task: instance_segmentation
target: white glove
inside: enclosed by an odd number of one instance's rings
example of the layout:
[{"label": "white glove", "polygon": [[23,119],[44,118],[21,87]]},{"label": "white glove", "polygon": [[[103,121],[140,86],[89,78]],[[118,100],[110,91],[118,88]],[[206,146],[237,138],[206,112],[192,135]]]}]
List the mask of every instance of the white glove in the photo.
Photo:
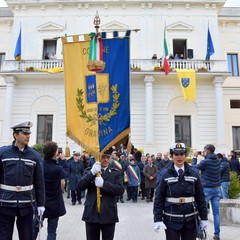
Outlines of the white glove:
[{"label": "white glove", "polygon": [[165,229],[163,230],[167,229],[166,225],[161,221],[162,222],[155,222],[154,224],[154,228],[153,226],[154,231],[158,233],[160,229]]},{"label": "white glove", "polygon": [[200,223],[200,227],[202,230],[206,229],[208,224],[208,220],[201,220]]},{"label": "white glove", "polygon": [[104,181],[102,177],[100,176],[101,177],[96,177],[94,181],[95,181],[95,186],[98,187],[102,188],[103,186]]},{"label": "white glove", "polygon": [[44,211],[45,211],[45,207],[43,206],[39,206],[41,207],[37,207],[38,211],[38,215],[40,216],[43,215]]},{"label": "white glove", "polygon": [[96,176],[97,172],[100,172],[101,168],[101,163],[99,162],[95,162],[97,163],[93,163],[95,164],[93,165],[91,170],[90,170],[94,176],[95,174]]}]

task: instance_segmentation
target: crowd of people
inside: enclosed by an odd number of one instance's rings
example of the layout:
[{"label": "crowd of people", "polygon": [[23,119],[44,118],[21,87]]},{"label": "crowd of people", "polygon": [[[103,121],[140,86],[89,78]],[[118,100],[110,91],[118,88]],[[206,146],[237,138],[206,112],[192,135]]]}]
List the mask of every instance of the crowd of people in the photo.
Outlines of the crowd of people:
[{"label": "crowd of people", "polygon": [[93,155],[87,152],[82,153],[75,151],[70,158],[66,159],[62,150],[55,142],[48,142],[43,145],[43,159],[35,149],[28,146],[31,132],[32,123],[28,121],[12,126],[14,140],[11,146],[0,147],[0,235],[2,240],[12,240],[15,218],[20,240],[28,240],[37,239],[39,227],[45,218],[48,225],[48,240],[56,240],[59,217],[66,215],[63,193],[67,193],[67,198],[71,198],[72,205],[81,204],[85,196],[84,211],[82,218],[85,223],[87,240],[99,240],[102,233],[102,240],[114,240],[115,223],[118,222],[117,203],[123,203],[128,200],[134,204],[140,201],[153,202],[154,222],[154,230],[165,229],[166,239],[187,240],[196,239],[198,228],[202,231],[208,226],[207,207],[210,201],[213,212],[214,226],[214,240],[220,240],[220,215],[219,211],[221,198],[229,199],[228,190],[230,183],[230,172],[233,171],[240,176],[240,165],[234,150],[226,157],[225,153],[215,153],[215,145],[207,144],[202,152],[195,151],[190,165],[186,160],[188,150],[183,143],[174,143],[170,148],[170,152],[143,155],[136,147],[128,151],[127,147],[121,144],[118,149],[114,146],[102,155],[100,161],[96,161]]}]

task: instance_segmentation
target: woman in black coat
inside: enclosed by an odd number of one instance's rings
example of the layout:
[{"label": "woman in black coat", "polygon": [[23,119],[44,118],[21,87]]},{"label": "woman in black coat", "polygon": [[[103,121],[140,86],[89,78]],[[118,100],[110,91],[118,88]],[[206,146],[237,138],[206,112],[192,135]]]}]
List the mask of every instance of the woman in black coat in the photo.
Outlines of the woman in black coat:
[{"label": "woman in black coat", "polygon": [[[48,234],[47,239],[56,240],[56,232],[58,224],[59,217],[65,215],[66,211],[63,198],[62,189],[64,186],[66,176],[65,172],[63,168],[57,164],[58,147],[55,142],[49,142],[44,145],[43,149],[44,157],[43,166],[45,182],[45,193],[46,197],[45,210],[43,215],[43,219],[48,218]],[[33,239],[37,239],[38,230],[39,228],[35,225],[33,233]]]}]

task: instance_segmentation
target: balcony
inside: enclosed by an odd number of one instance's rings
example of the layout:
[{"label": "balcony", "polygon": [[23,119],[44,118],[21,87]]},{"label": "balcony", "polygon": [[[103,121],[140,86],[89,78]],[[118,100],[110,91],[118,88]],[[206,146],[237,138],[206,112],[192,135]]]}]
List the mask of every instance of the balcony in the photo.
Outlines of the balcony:
[{"label": "balcony", "polygon": [[[41,69],[48,69],[58,67],[63,68],[63,59],[57,59],[55,60],[20,60],[22,61],[8,60],[4,61],[1,67],[0,74],[13,73],[22,73],[26,72],[30,70],[36,72],[41,71]],[[169,60],[169,64],[173,73],[177,69],[193,69],[198,72],[219,73],[228,73],[227,61],[223,60],[212,60],[208,61],[202,60],[192,60],[185,59],[183,60]],[[154,68],[158,67],[156,71],[164,71],[159,67],[162,65],[161,60],[145,59],[131,59],[130,63],[131,65],[131,72],[154,72]]]},{"label": "balcony", "polygon": [[[171,69],[174,73],[175,69],[194,69],[195,71],[202,72],[224,72],[224,73],[228,72],[227,63],[227,61],[223,60],[211,60],[207,61],[203,60],[184,59],[182,60],[168,60],[169,65]],[[151,72],[155,70],[156,71],[163,71],[165,70],[161,67],[162,65],[162,61],[160,60],[146,59],[132,59],[131,62],[131,68],[132,72],[136,71]]]}]

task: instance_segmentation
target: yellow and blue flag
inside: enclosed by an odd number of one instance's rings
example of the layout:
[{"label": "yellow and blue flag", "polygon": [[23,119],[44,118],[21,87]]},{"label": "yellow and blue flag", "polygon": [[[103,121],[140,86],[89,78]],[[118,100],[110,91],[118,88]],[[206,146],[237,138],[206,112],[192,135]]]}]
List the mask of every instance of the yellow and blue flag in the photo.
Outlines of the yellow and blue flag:
[{"label": "yellow and blue flag", "polygon": [[20,30],[18,38],[16,44],[14,55],[15,60],[20,61],[21,59],[21,28],[20,26]]},{"label": "yellow and blue flag", "polygon": [[196,79],[195,70],[193,69],[176,69],[180,84],[184,97],[185,100],[194,101],[195,101],[196,95]]},{"label": "yellow and blue flag", "polygon": [[103,42],[103,60],[105,63],[105,70],[97,73],[89,71],[87,67],[90,41],[79,41],[75,36],[72,42],[68,42],[66,38],[63,39],[65,86],[66,111],[67,125],[67,135],[80,145],[95,155],[99,155],[120,140],[129,134],[130,130],[130,114],[129,83],[130,75],[129,68],[130,64],[129,57],[129,44],[130,38],[129,33],[124,37],[119,38],[116,34],[115,37],[110,39],[104,37],[105,34],[102,34]]}]

